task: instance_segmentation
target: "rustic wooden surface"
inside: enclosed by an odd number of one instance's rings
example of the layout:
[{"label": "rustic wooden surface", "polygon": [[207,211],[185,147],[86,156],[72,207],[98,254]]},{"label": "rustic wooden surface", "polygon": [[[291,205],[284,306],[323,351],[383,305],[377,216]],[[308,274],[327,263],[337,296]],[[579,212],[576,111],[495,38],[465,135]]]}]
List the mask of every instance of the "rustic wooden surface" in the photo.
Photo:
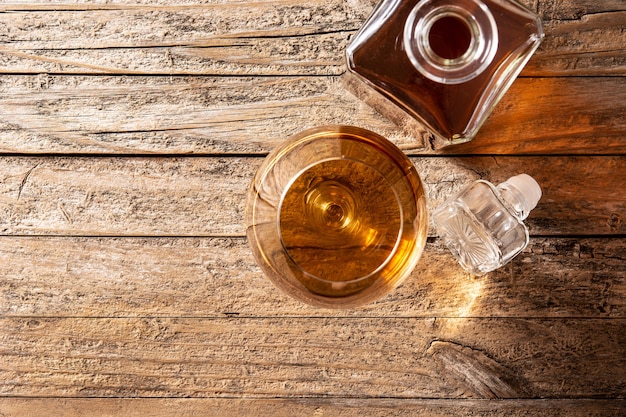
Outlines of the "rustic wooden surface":
[{"label": "rustic wooden surface", "polygon": [[[440,151],[430,149],[426,131],[404,132],[346,92],[342,81],[344,48],[375,5],[375,0],[143,0],[81,1],[41,0],[0,3],[0,416],[281,415],[592,416],[626,415],[626,6],[625,0],[524,0],[543,20],[547,38],[473,142]],[[311,308],[278,292],[256,266],[244,236],[243,211],[246,189],[264,155],[291,134],[308,127],[337,123],[358,125],[384,134],[411,156],[427,187],[430,209],[472,180],[482,178],[497,182],[523,171],[536,177],[545,194],[529,218],[531,245],[510,264],[479,279],[462,272],[431,229],[424,256],[406,283],[382,300],[358,309],[339,311]]]}]

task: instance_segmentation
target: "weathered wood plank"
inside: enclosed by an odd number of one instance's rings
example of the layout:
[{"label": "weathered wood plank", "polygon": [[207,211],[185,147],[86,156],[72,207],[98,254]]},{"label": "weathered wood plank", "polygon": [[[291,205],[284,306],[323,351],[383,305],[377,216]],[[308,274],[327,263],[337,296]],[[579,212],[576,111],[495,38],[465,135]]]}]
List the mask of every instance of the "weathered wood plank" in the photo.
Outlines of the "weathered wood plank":
[{"label": "weathered wood plank", "polygon": [[[244,236],[244,211],[247,189],[262,159],[245,157],[229,158],[210,157],[168,158],[7,157],[0,159],[0,234],[51,235],[182,236]],[[430,157],[415,158],[414,162],[427,188],[430,210],[474,179],[483,178],[499,183],[514,175],[525,172],[535,177],[543,189],[543,198],[527,220],[532,233],[537,235],[613,235],[626,233],[626,196],[623,191],[626,187],[626,157],[510,157],[502,156],[450,158]],[[598,189],[605,190],[600,198],[597,193]]]},{"label": "weathered wood plank", "polygon": [[[524,70],[524,75],[558,76],[569,75],[587,76],[600,75],[626,75],[626,54],[624,50],[626,43],[626,33],[622,30],[626,25],[626,6],[621,2],[619,11],[612,12],[596,11],[583,13],[579,5],[575,20],[550,21],[545,22],[545,29],[546,37],[536,54]],[[608,6],[609,1],[595,3]],[[553,8],[551,13],[556,12]]]},{"label": "weathered wood plank", "polygon": [[[90,0],[17,0],[7,4],[0,5],[0,11],[80,10],[110,10],[136,8],[146,9],[151,8],[157,8],[161,9],[187,7],[204,7],[208,5],[234,4],[289,3],[294,0],[256,0],[252,2],[247,0],[108,0],[104,2],[94,2]],[[622,0],[605,0],[601,3],[594,0],[522,0],[518,2],[535,11],[545,20],[557,17],[567,20],[579,19],[582,15],[597,13],[609,10],[622,10],[626,8]],[[352,8],[361,4],[371,10],[379,0],[350,0]]]},{"label": "weathered wood plank", "polygon": [[[155,4],[140,6],[131,4],[101,5],[69,3],[54,5],[2,5],[0,9],[10,13],[0,14],[0,37],[5,43],[0,49],[0,73],[21,73],[194,74],[244,75],[293,74],[337,75],[344,71],[344,51],[349,39],[364,22],[375,2],[367,0],[362,1],[316,0],[304,4],[293,0],[265,2],[236,2],[159,6]],[[545,21],[546,41],[524,74],[531,75],[626,75],[626,34],[621,30],[626,21],[623,2],[599,2],[594,5],[573,1],[560,2],[548,1],[535,2],[528,0],[526,5],[536,9]]]},{"label": "weathered wood plank", "polygon": [[2,215],[0,230],[6,234],[113,235],[244,235],[243,217],[247,189],[256,168],[261,162],[260,158],[70,158],[12,158],[0,159],[0,211]]},{"label": "weathered wood plank", "polygon": [[368,318],[270,319],[89,319],[73,318],[61,319],[1,319],[0,394],[15,396],[208,397],[237,396],[283,397],[311,396],[429,398],[623,398],[626,393],[626,320],[558,319],[378,319]]},{"label": "weathered wood plank", "polygon": [[392,417],[425,415],[431,417],[472,417],[478,415],[488,417],[542,417],[546,416],[597,417],[623,416],[626,411],[626,404],[624,400],[457,400],[372,399],[367,398],[351,399],[328,399],[318,398],[296,399],[200,399],[196,398],[174,399],[118,399],[46,398],[42,399],[22,398],[0,398],[0,413],[6,417],[47,417],[54,415],[89,417],[90,416],[164,417],[168,416],[189,417],[200,415],[274,417],[291,416],[329,416],[356,417],[365,415],[373,417]]},{"label": "weathered wood plank", "polygon": [[264,78],[242,77],[233,78],[221,77],[70,77],[36,76],[0,76],[0,151],[14,153],[114,153],[119,154],[148,153],[188,154],[265,153],[289,136],[307,127],[330,124],[357,124],[404,142],[407,147],[416,147],[416,140],[404,138],[395,126],[347,92],[339,79],[328,77],[272,77]]},{"label": "weathered wood plank", "polygon": [[354,310],[336,311],[309,307],[279,292],[261,272],[243,238],[223,239],[159,239],[0,237],[0,316],[59,317],[222,317],[229,315],[244,317],[288,316],[447,317],[626,317],[626,239],[574,239],[536,238],[522,254],[506,267],[479,278],[465,274],[440,242],[428,244],[418,266],[401,287],[379,301]]},{"label": "weathered wood plank", "polygon": [[523,0],[520,2],[531,9],[536,11],[544,21],[558,18],[564,20],[577,20],[583,18],[587,15],[599,14],[610,10],[619,11],[626,11],[626,6],[622,0],[604,0],[601,2],[594,0]]},{"label": "weathered wood plank", "polygon": [[[0,153],[96,153],[117,154],[150,153],[186,154],[266,153],[287,137],[304,128],[328,124],[351,124],[371,129],[387,137],[407,152],[413,154],[427,152],[428,138],[424,131],[404,132],[346,91],[340,79],[332,77],[217,78],[213,77],[71,77],[70,76],[0,76]],[[517,80],[474,140],[466,145],[444,149],[446,153],[551,153],[624,154],[626,149],[623,133],[626,129],[626,118],[619,116],[626,113],[626,78],[546,78]]]},{"label": "weathered wood plank", "polygon": [[586,78],[577,80],[558,78],[530,79],[518,79],[495,109],[479,132],[476,138],[470,142],[443,150],[443,153],[472,153],[489,154],[512,153],[547,153],[586,154],[592,153],[603,154],[622,153],[625,145],[624,135],[626,125],[626,77],[611,79]]},{"label": "weathered wood plank", "polygon": [[348,38],[363,22],[370,10],[361,3],[351,4],[342,1],[314,0],[305,6],[293,1],[228,3],[199,6],[158,7],[100,10],[31,11],[0,14],[0,23],[4,30],[0,35],[7,42],[1,49],[0,72],[26,72],[136,74],[218,74],[222,75],[245,74],[336,74],[342,72],[343,54]]}]

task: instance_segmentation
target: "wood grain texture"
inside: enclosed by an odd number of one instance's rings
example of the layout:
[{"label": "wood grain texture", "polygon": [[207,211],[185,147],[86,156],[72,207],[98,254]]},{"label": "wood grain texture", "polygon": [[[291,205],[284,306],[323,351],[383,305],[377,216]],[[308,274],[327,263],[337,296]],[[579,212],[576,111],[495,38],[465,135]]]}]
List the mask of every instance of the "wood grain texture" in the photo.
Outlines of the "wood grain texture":
[{"label": "wood grain texture", "polygon": [[480,278],[465,273],[440,242],[428,243],[418,266],[400,287],[379,301],[357,309],[340,311],[314,308],[294,300],[277,290],[256,264],[244,238],[173,239],[165,238],[130,238],[1,237],[0,242],[0,293],[0,317],[266,317],[328,317],[537,317],[626,318],[626,269],[625,265],[626,239],[535,238],[524,252],[509,265]]},{"label": "wood grain texture", "polygon": [[159,154],[253,154],[266,153],[287,137],[307,127],[329,124],[359,124],[405,142],[406,146],[415,146],[415,141],[401,136],[397,128],[346,92],[339,80],[329,77],[242,77],[228,78],[206,77],[132,77],[2,76],[0,80],[0,108],[3,114],[0,130],[1,151],[8,153],[52,153]]},{"label": "wood grain texture", "polygon": [[218,416],[256,416],[260,417],[311,416],[316,417],[333,416],[356,417],[366,415],[374,417],[394,417],[422,415],[436,417],[473,417],[477,415],[488,417],[543,417],[547,415],[558,417],[602,417],[623,416],[626,409],[626,405],[624,400],[480,400],[455,400],[371,399],[367,398],[351,399],[334,399],[314,398],[292,399],[221,399],[217,398],[211,399],[188,398],[182,399],[113,399],[51,398],[41,399],[5,398],[0,400],[0,413],[6,417],[47,417],[51,415],[63,415],[67,417],[110,417],[123,415],[129,417],[195,417],[199,415]]},{"label": "wood grain texture", "polygon": [[[314,416],[626,416],[626,159],[626,3],[622,0],[521,0],[542,18],[546,36],[541,46],[472,143],[437,151],[430,149],[431,138],[422,128],[405,132],[345,91],[343,51],[378,0],[112,0],[21,0],[0,6],[0,416],[96,415],[189,416],[203,415]],[[347,311],[313,309],[277,291],[254,261],[244,236],[243,214],[247,188],[264,155],[296,131],[323,124],[351,124],[377,131],[410,154],[427,187],[430,210],[473,179],[484,178],[497,183],[523,171],[536,177],[545,194],[528,221],[532,235],[530,246],[510,264],[479,279],[463,272],[437,238],[429,238],[423,258],[404,284],[377,303]]]},{"label": "wood grain texture", "polygon": [[[362,25],[373,8],[374,1],[313,0],[305,5],[292,0],[266,2],[211,2],[204,4],[137,7],[132,5],[98,5],[71,3],[55,5],[4,5],[0,9],[11,13],[0,14],[0,38],[6,42],[0,49],[0,72],[11,73],[179,74],[254,75],[281,74],[338,75],[344,71],[344,51],[350,39]],[[526,0],[526,4],[539,12],[545,24],[546,44],[532,60],[525,74],[534,75],[625,75],[626,69],[626,34],[621,30],[626,22],[626,9],[621,1],[604,1],[592,5],[569,1],[537,1]],[[86,12],[90,20],[85,22]]]},{"label": "wood grain texture", "polygon": [[[0,76],[0,153],[157,154],[264,154],[288,137],[305,128],[329,124],[357,125],[380,133],[410,154],[429,153],[427,133],[423,130],[404,132],[346,91],[341,80],[333,77],[240,77],[228,78],[206,77],[158,77],[8,76]],[[486,154],[536,153],[625,154],[626,148],[623,133],[626,129],[626,118],[619,116],[626,113],[626,78],[574,78],[518,79],[472,142],[443,150],[445,154],[481,153]]]},{"label": "wood grain texture", "polygon": [[[349,31],[355,32],[365,19],[369,10],[365,7],[351,8],[348,2],[315,0],[305,7],[294,1],[227,3],[199,6],[99,9],[29,12],[15,12],[4,16],[5,38],[16,41],[1,49],[3,60],[0,64],[0,72],[140,74],[217,74],[221,75],[264,74],[336,74],[342,71],[343,57],[342,51],[348,43]],[[89,13],[90,25],[84,25],[85,13]]]},{"label": "wood grain texture", "polygon": [[[519,154],[555,153],[578,154],[622,154],[625,142],[623,133],[626,129],[626,103],[626,87],[626,78],[568,78],[518,79],[502,101],[498,104],[474,140],[465,144],[443,149],[443,153],[492,154],[510,153]],[[601,110],[611,105],[612,110]]]},{"label": "wood grain texture", "polygon": [[[573,10],[567,10],[567,2],[555,1],[551,2],[542,2],[545,38],[536,54],[524,71],[524,75],[558,76],[569,75],[587,76],[608,75],[618,75],[622,76],[626,74],[626,54],[623,49],[626,44],[626,33],[622,30],[626,23],[626,7],[623,2],[604,1],[595,3],[595,7],[586,7],[581,4],[572,4]],[[555,20],[548,16],[558,16],[562,19]]]},{"label": "wood grain texture", "polygon": [[[0,360],[0,394],[13,396],[180,397],[224,397],[239,396],[280,397],[323,396],[327,397],[462,398],[491,398],[501,396],[519,398],[623,398],[626,394],[626,321],[618,319],[507,319],[323,318],[193,319],[185,318],[159,319],[0,318],[0,346],[4,346]],[[468,370],[459,376],[459,363],[449,357],[462,354],[460,365]]]},{"label": "wood grain texture", "polygon": [[[241,157],[155,158],[140,158],[6,157],[0,160],[0,233],[7,234],[154,236],[241,236],[245,234],[244,213],[247,190],[262,159]],[[626,160],[623,156],[609,157],[503,157],[424,158],[413,160],[426,186],[431,210],[473,180],[484,178],[497,184],[524,171],[535,178],[543,188],[542,200],[527,220],[531,233],[543,235],[587,235],[618,234],[626,232],[626,195],[622,192],[626,185]],[[596,194],[599,186],[605,190],[601,198]]]}]

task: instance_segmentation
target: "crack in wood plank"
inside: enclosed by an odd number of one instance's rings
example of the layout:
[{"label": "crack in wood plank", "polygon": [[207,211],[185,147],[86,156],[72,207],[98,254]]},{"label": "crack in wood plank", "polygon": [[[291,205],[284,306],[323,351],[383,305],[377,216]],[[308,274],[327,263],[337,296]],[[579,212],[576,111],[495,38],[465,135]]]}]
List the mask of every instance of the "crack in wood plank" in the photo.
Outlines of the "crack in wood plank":
[{"label": "crack in wood plank", "polygon": [[37,164],[28,170],[24,176],[20,184],[18,189],[17,200],[19,201],[20,198],[23,190],[28,180],[32,173],[41,163],[37,163]]},{"label": "crack in wood plank", "polygon": [[528,392],[522,379],[511,371],[479,350],[452,342],[440,341],[433,341],[427,351],[433,358],[440,368],[442,374],[449,382],[463,390],[467,396],[490,399],[517,398],[528,396]]}]

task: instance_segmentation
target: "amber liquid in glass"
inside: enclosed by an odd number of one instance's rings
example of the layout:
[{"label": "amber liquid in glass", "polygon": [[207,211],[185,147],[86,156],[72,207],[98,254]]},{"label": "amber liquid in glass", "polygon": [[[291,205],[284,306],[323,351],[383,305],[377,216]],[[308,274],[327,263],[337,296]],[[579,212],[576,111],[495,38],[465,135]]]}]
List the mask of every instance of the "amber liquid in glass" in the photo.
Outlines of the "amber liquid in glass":
[{"label": "amber liquid in glass", "polygon": [[307,131],[289,141],[272,153],[258,172],[249,195],[247,217],[249,241],[257,259],[268,276],[281,288],[293,296],[314,305],[330,307],[351,307],[379,298],[394,288],[408,275],[422,252],[426,240],[427,218],[424,189],[413,165],[403,153],[384,138],[363,129],[343,126],[331,126]]},{"label": "amber liquid in glass", "polygon": [[[355,286],[346,286],[341,283],[362,279],[359,288],[372,284],[366,277],[387,263],[402,262],[411,251],[395,250],[397,246],[411,248],[411,242],[398,242],[402,226],[399,201],[390,185],[375,169],[357,161],[338,159],[319,163],[308,169],[297,178],[285,195],[280,212],[280,229],[283,244],[292,260],[307,274],[303,276],[303,284],[313,291],[334,296],[342,296],[355,291]],[[382,278],[392,280],[393,275]],[[319,280],[325,281],[321,286]]]}]

